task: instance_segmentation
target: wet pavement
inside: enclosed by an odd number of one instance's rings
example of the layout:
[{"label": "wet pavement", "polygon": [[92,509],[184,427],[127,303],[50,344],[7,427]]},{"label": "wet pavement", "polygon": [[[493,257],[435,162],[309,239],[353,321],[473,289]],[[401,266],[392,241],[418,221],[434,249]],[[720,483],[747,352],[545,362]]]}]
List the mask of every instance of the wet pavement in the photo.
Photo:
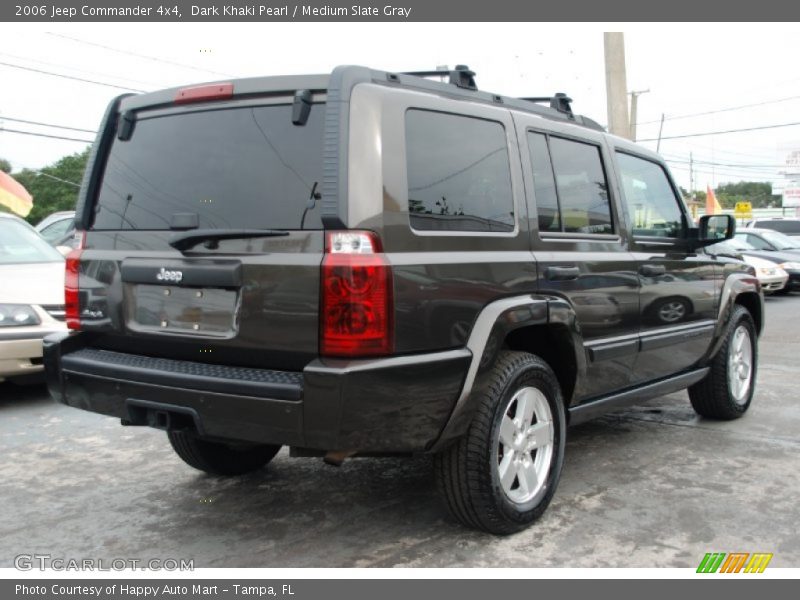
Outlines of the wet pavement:
[{"label": "wet pavement", "polygon": [[193,559],[196,567],[452,567],[696,567],[706,552],[774,552],[770,567],[800,567],[800,409],[797,390],[800,385],[800,296],[767,298],[767,326],[761,342],[757,395],[746,417],[732,422],[716,422],[696,417],[684,391],[569,429],[563,477],[551,506],[539,522],[524,532],[503,539],[467,530],[448,520],[434,492],[431,459],[351,459],[340,468],[326,466],[320,459],[290,458],[284,449],[264,471],[238,478],[217,478],[194,471],[177,458],[162,431],[121,427],[116,420],[53,403],[42,387],[22,387],[0,382],[0,567],[13,566],[14,555],[40,553],[62,558]]}]

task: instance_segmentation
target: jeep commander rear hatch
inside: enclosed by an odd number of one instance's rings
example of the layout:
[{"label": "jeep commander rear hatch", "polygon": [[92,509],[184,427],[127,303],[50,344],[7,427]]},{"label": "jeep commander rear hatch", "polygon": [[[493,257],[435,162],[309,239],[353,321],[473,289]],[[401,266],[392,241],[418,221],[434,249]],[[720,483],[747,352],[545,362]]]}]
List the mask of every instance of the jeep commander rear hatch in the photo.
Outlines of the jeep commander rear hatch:
[{"label": "jeep commander rear hatch", "polygon": [[218,364],[299,370],[318,353],[320,267],[324,250],[320,200],[327,77],[249,80],[119,98],[109,109],[84,186],[77,224],[86,231],[81,249],[72,256],[72,278],[68,265],[67,301],[72,290],[70,326],[94,333],[92,347],[121,352]]}]

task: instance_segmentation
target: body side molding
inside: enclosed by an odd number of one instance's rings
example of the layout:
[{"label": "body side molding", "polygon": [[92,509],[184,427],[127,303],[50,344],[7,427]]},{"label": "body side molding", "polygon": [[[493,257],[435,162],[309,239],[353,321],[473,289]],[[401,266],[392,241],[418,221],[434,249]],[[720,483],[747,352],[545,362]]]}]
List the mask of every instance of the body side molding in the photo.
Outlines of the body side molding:
[{"label": "body side molding", "polygon": [[576,425],[602,415],[612,410],[671,393],[684,389],[701,380],[709,371],[708,366],[700,369],[687,372],[665,379],[629,390],[595,399],[568,409],[569,425]]}]

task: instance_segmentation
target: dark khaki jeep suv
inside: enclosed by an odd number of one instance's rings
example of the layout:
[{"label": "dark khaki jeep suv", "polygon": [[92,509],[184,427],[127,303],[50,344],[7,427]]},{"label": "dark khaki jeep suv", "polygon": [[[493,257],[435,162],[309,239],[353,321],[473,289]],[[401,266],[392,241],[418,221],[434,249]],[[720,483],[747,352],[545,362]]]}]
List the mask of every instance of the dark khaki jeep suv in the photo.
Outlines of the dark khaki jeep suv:
[{"label": "dark khaki jeep suv", "polygon": [[469,526],[500,534],[521,530],[542,514],[556,490],[564,454],[566,427],[621,406],[686,388],[697,413],[727,420],[744,414],[753,396],[763,302],[757,279],[745,264],[705,254],[702,247],[732,237],[735,222],[728,216],[703,217],[695,227],[661,158],[573,113],[567,96],[519,99],[478,91],[471,70],[398,74],[345,65],[327,75],[258,78],[118,97],[109,106],[91,156],[75,217],[80,243],[67,259],[66,308],[70,333],[46,339],[45,360],[51,394],[62,403],[119,418],[123,424],[164,428],[177,454],[192,467],[225,476],[261,469],[286,444],[294,456],[324,456],[333,463],[354,455],[433,453],[444,502],[454,517]]}]

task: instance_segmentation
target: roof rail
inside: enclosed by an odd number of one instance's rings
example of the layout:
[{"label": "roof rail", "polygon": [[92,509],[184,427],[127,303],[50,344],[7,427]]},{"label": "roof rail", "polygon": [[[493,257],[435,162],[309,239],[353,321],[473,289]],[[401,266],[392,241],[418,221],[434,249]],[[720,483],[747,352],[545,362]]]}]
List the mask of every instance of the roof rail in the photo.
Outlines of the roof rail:
[{"label": "roof rail", "polygon": [[[551,96],[512,98],[485,92],[465,95],[471,99],[500,104],[541,115],[551,119],[564,120],[598,131],[605,132],[605,128],[595,121],[584,116],[574,114],[571,105],[573,100],[567,94],[559,92]],[[448,77],[447,83],[468,92],[477,92],[478,88],[475,82],[475,72],[465,65],[456,65],[454,69],[441,69],[426,71],[394,72],[376,72],[385,74],[389,82],[400,83],[400,75],[407,75],[425,79],[427,85],[419,85],[427,89],[431,89],[431,85],[441,85],[440,82],[429,82],[426,78],[436,77],[441,78]],[[405,82],[414,85],[411,81]],[[540,104],[547,103],[546,107]]]},{"label": "roof rail", "polygon": [[423,77],[439,77],[448,76],[449,83],[458,87],[471,90],[478,90],[477,86],[475,82],[475,72],[471,70],[465,65],[456,65],[454,69],[450,70],[439,70],[425,71],[405,72],[402,74]]},{"label": "roof rail", "polygon": [[570,118],[574,119],[574,114],[571,107],[572,99],[564,93],[557,93],[551,97],[529,97],[519,98],[522,100],[538,103],[544,102],[548,102],[550,107],[551,108],[563,113],[567,114]]}]

